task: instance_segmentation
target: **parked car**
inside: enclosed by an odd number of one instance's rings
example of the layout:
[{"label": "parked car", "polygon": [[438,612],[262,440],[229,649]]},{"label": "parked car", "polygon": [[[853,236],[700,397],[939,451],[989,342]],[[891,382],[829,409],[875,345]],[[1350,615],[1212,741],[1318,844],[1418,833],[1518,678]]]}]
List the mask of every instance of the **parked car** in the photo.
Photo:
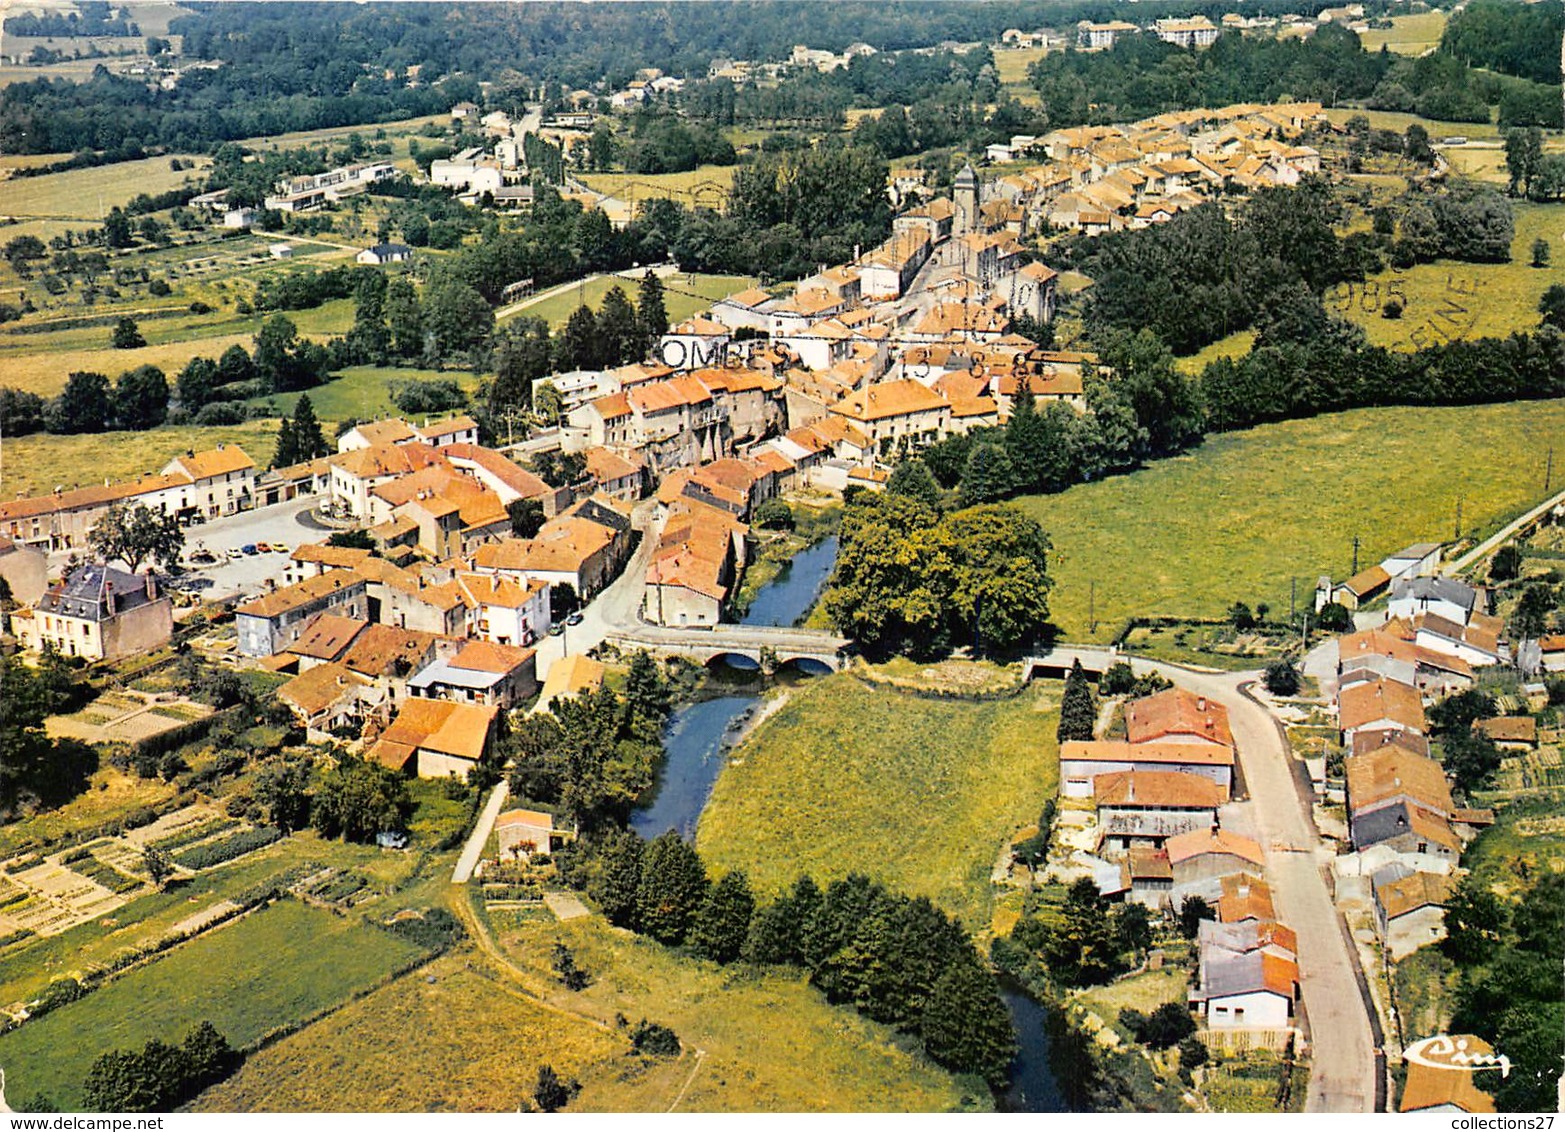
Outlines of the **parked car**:
[{"label": "parked car", "polygon": [[579,625],[583,620],[583,615],[582,611],[578,610],[571,613],[566,619],[566,623],[571,626]]},{"label": "parked car", "polygon": [[289,545],[281,543],[271,543],[271,549],[274,553],[287,554],[291,554],[291,549]]},{"label": "parked car", "polygon": [[272,550],[271,544],[264,542],[258,542],[256,545],[256,549],[258,553],[270,553]]},{"label": "parked car", "polygon": [[557,622],[550,626],[549,633],[550,636],[560,636],[564,631],[564,623]]},{"label": "parked car", "polygon": [[247,556],[254,556],[258,554],[258,548],[256,544],[246,544],[241,547],[242,553]]},{"label": "parked car", "polygon": [[202,566],[214,564],[218,561],[218,557],[210,551],[203,548],[195,551],[188,556],[190,562],[194,565]]},{"label": "parked car", "polygon": [[231,561],[242,559],[243,553],[241,549],[237,548],[231,548],[226,551],[226,557]]}]

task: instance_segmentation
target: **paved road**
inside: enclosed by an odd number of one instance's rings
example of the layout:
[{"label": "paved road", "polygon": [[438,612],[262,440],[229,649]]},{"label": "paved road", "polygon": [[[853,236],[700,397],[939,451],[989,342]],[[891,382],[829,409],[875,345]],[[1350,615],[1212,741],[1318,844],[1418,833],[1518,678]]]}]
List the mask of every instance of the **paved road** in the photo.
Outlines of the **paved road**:
[{"label": "paved road", "polygon": [[1565,503],[1565,490],[1539,504],[1463,555],[1442,567],[1441,572],[1448,576],[1455,576],[1496,549],[1523,527],[1537,519],[1551,508]]},{"label": "paved road", "polygon": [[1211,697],[1227,707],[1238,750],[1239,765],[1250,800],[1250,819],[1267,854],[1269,876],[1279,916],[1298,933],[1301,992],[1312,1038],[1312,1067],[1306,1107],[1311,1112],[1372,1112],[1375,1106],[1375,1044],[1367,1007],[1358,987],[1357,960],[1345,934],[1325,879],[1332,853],[1320,841],[1294,776],[1292,756],[1272,714],[1241,690],[1259,672],[1208,674],[1113,653],[1105,649],[1060,647],[1053,652],[1067,664],[1078,655],[1086,666],[1101,668],[1116,660],[1128,660],[1136,673],[1157,672],[1188,690]]},{"label": "paved road", "polygon": [[452,884],[467,884],[478,863],[487,840],[496,819],[508,797],[509,790],[508,781],[502,780],[493,790],[484,808],[478,818],[453,871]]}]

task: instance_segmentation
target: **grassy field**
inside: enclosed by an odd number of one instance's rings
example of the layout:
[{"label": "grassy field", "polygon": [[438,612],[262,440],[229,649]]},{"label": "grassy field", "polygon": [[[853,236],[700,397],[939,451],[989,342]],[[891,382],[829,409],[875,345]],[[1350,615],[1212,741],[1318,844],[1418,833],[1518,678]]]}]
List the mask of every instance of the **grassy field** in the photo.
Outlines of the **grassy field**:
[{"label": "grassy field", "polygon": [[197,169],[170,170],[170,157],[165,156],[20,179],[12,178],[0,183],[0,215],[23,217],[60,217],[88,221],[101,220],[114,205],[123,205],[141,193],[155,195],[201,179],[200,170],[210,166],[210,159],[183,157],[182,163],[194,162]]},{"label": "grassy field", "polygon": [[[316,415],[320,420],[335,422],[354,417],[362,418],[392,415],[399,411],[391,400],[389,389],[391,383],[430,380],[454,380],[471,395],[477,389],[478,378],[467,372],[368,366],[343,369],[327,383],[307,391]],[[302,393],[277,394],[260,400],[290,414]]]},{"label": "grassy field", "polygon": [[547,1061],[565,1076],[592,1081],[594,1068],[606,1075],[615,1069],[610,1059],[623,1060],[630,1043],[593,1025],[566,1018],[448,956],[416,976],[405,977],[251,1057],[236,1076],[200,1096],[195,1108],[210,1112],[299,1111],[410,1111],[513,1112],[531,1095],[539,1065]]},{"label": "grassy field", "polygon": [[[1199,450],[1127,475],[1020,502],[1049,532],[1057,548],[1049,566],[1056,585],[1049,599],[1054,618],[1071,638],[1107,639],[1130,614],[1218,616],[1236,600],[1268,602],[1279,614],[1288,608],[1290,577],[1297,577],[1305,601],[1318,575],[1347,576],[1353,536],[1362,538],[1361,566],[1413,541],[1451,538],[1457,501],[1461,497],[1464,530],[1480,530],[1522,510],[1541,495],[1546,449],[1565,431],[1565,400],[1459,408],[1395,408],[1358,410],[1211,437]],[[1095,583],[1096,634],[1087,633],[1091,583]]]},{"label": "grassy field", "polygon": [[623,201],[633,207],[641,201],[660,197],[674,200],[686,205],[720,207],[732,183],[735,166],[704,165],[690,171],[655,175],[648,174],[610,173],[584,174],[579,179],[594,190]]},{"label": "grassy field", "polygon": [[1438,143],[1442,137],[1461,136],[1472,138],[1497,138],[1500,134],[1500,128],[1493,123],[1447,122],[1424,118],[1413,113],[1340,107],[1325,110],[1327,118],[1335,124],[1344,124],[1354,116],[1366,116],[1373,128],[1391,130],[1404,134],[1409,125],[1417,123],[1424,126],[1429,132],[1432,140]]},{"label": "grassy field", "polygon": [[1528,883],[1522,879],[1521,873],[1534,878],[1541,870],[1565,868],[1565,792],[1556,791],[1552,794],[1511,801],[1499,810],[1495,824],[1469,845],[1462,858],[1462,865],[1470,870],[1478,880],[1503,893],[1514,894]]},{"label": "grassy field", "polygon": [[[1537,302],[1546,288],[1560,278],[1558,269],[1537,269],[1530,266],[1532,243],[1540,236],[1551,243],[1556,261],[1565,256],[1565,204],[1540,205],[1520,203],[1515,206],[1516,228],[1509,264],[1476,264],[1445,262],[1421,264],[1404,271],[1387,270],[1361,284],[1337,285],[1326,292],[1326,309],[1363,326],[1372,344],[1393,348],[1414,348],[1460,338],[1503,336],[1538,326]],[[1380,312],[1385,302],[1394,295],[1401,297],[1406,311],[1399,320],[1385,319]]]},{"label": "grassy field", "polygon": [[219,443],[240,444],[259,467],[270,463],[277,429],[276,421],[250,421],[240,425],[219,427],[170,426],[144,432],[112,432],[93,435],[61,436],[38,434],[5,440],[0,449],[0,490],[6,497],[50,491],[56,486],[73,487],[108,479],[116,481],[132,479],[144,472],[158,472],[171,459],[189,449],[208,449]]},{"label": "grassy field", "polygon": [[1391,17],[1391,29],[1373,29],[1360,33],[1359,37],[1366,51],[1378,52],[1384,45],[1397,54],[1420,55],[1437,48],[1447,20],[1446,12],[1436,10],[1422,13]]},{"label": "grassy field", "polygon": [[992,865],[1002,844],[1035,817],[1057,782],[1056,691],[1038,685],[1011,699],[982,704],[930,699],[868,686],[848,673],[799,685],[788,703],[741,745],[719,779],[700,823],[697,842],[706,860],[720,870],[744,868],[759,891],[774,892],[808,872],[822,883],[858,870],[909,894],[927,896],[975,930],[990,923]]},{"label": "grassy field", "polygon": [[[639,277],[603,276],[586,281],[516,310],[513,314],[543,319],[556,329],[564,326],[573,312],[584,303],[595,310],[600,307],[604,297],[616,285],[635,303]],[[756,282],[753,277],[692,274],[674,276],[664,279],[666,309],[672,322],[677,322],[709,307],[714,301],[754,286]]]},{"label": "grassy field", "polygon": [[75,1002],[0,1039],[0,1060],[7,1068],[7,1087],[15,1094],[41,1095],[68,1109],[81,1107],[80,1085],[93,1060],[107,1050],[138,1048],[151,1037],[176,1042],[194,1024],[208,1019],[237,1046],[249,1045],[277,1026],[302,1020],[342,1000],[418,954],[416,947],[362,923],[287,900],[205,936]]}]

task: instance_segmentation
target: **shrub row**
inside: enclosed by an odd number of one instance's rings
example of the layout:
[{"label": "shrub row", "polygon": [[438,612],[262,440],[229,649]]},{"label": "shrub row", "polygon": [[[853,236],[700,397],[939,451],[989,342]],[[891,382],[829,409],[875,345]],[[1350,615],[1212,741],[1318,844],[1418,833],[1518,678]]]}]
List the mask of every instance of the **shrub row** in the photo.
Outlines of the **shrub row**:
[{"label": "shrub row", "polygon": [[237,832],[219,840],[195,846],[173,857],[176,864],[192,869],[209,868],[254,851],[279,840],[284,834],[274,826],[263,826]]},{"label": "shrub row", "polygon": [[225,721],[237,724],[245,709],[241,706],[235,706],[197,720],[193,720],[175,727],[167,731],[138,740],[130,745],[130,760],[156,758],[202,739],[219,723]]}]

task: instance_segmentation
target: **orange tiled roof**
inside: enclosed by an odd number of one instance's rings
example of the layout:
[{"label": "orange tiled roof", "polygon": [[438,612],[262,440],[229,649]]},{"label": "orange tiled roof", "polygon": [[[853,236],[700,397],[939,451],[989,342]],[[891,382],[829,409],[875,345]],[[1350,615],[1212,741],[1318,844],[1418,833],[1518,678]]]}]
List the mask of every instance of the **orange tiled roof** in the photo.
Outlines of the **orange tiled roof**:
[{"label": "orange tiled roof", "polygon": [[1231,747],[1235,744],[1229,725],[1227,708],[1214,700],[1177,687],[1156,694],[1129,702],[1124,709],[1128,740],[1133,744],[1159,740],[1176,734],[1193,734],[1209,742]]}]

